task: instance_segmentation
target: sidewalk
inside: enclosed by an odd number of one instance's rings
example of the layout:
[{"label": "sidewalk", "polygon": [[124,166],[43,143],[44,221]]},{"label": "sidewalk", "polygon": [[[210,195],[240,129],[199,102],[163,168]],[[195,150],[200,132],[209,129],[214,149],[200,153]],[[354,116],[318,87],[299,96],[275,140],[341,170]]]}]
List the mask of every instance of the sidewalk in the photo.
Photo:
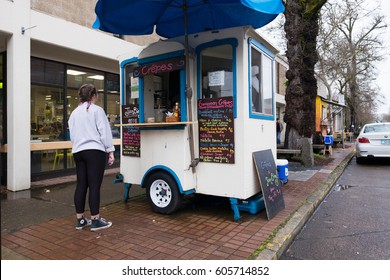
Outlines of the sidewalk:
[{"label": "sidewalk", "polygon": [[324,165],[306,169],[293,164],[289,165],[289,182],[282,187],[286,208],[268,222],[265,211],[255,215],[240,211],[241,223],[233,221],[233,212],[226,200],[201,197],[184,205],[182,209],[171,215],[162,215],[152,212],[143,189],[135,187],[130,190],[130,198],[127,203],[123,202],[123,185],[113,183],[117,169],[107,171],[102,189],[102,216],[113,222],[113,226],[106,230],[92,232],[87,229],[78,231],[73,228],[75,223],[73,202],[74,177],[60,178],[56,180],[36,182],[32,190],[22,194],[2,193],[1,208],[1,239],[2,259],[67,260],[89,259],[96,260],[108,259],[115,260],[178,260],[205,259],[205,260],[232,259],[242,260],[249,259],[277,259],[301,228],[344,170],[353,155],[354,145],[348,142],[345,149],[338,148],[333,150],[332,161]]}]

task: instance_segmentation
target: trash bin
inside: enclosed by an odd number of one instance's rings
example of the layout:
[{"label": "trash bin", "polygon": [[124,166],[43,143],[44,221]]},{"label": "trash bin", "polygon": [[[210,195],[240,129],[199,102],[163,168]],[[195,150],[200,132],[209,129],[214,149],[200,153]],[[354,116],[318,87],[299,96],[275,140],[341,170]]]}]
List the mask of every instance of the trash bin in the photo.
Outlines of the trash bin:
[{"label": "trash bin", "polygon": [[277,159],[277,169],[280,180],[285,184],[288,182],[288,160],[284,159]]}]

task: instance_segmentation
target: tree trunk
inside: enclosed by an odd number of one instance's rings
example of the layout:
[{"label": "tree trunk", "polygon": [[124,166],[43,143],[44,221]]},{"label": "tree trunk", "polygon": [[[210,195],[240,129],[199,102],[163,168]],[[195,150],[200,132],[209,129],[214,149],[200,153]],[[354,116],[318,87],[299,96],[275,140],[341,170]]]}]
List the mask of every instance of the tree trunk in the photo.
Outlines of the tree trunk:
[{"label": "tree trunk", "polygon": [[285,146],[292,149],[300,148],[301,138],[306,138],[311,139],[315,129],[315,102],[317,94],[317,82],[314,73],[314,67],[318,60],[316,49],[316,44],[318,32],[318,24],[319,12],[321,8],[326,2],[326,0],[285,0],[286,7],[285,14],[286,19],[285,28],[287,40],[287,56],[289,64],[289,69],[285,75],[288,80],[288,84],[286,90],[286,109],[284,119],[287,125]]}]

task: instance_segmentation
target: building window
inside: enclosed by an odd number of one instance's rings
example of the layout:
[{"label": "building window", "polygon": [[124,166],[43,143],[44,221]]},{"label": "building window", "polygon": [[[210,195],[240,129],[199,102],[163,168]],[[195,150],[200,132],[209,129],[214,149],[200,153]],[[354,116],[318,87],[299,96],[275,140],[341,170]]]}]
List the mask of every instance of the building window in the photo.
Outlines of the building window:
[{"label": "building window", "polygon": [[[0,148],[6,143],[7,131],[6,118],[7,114],[6,105],[6,53],[2,52],[0,55]],[[1,184],[6,185],[6,173],[7,163],[6,154],[0,151],[0,178]]]},{"label": "building window", "polygon": [[326,106],[322,106],[321,111],[321,119],[322,117],[321,121],[323,124],[327,124],[327,108]]},{"label": "building window", "polygon": [[6,72],[5,74],[6,68],[6,57],[5,52],[1,53],[0,54],[0,145],[5,144],[6,142],[6,89],[5,91],[6,84]]},{"label": "building window", "polygon": [[[77,93],[74,95],[69,95],[77,99],[77,106],[78,104],[78,90],[82,84],[90,83],[93,84],[96,88],[99,94],[99,98],[97,104],[103,108],[104,108],[104,95],[105,91],[104,86],[104,80],[105,80],[103,72],[95,71],[88,69],[83,68],[74,66],[68,66],[66,71],[67,75],[67,88],[73,93]],[[68,110],[70,109],[68,116],[70,116],[71,111],[76,107],[72,104]],[[73,103],[75,102],[70,102]]]},{"label": "building window", "polygon": [[114,138],[120,138],[119,128],[114,125],[120,123],[120,93],[119,76],[115,74],[107,73],[106,76],[106,91],[105,95],[106,103],[106,111],[111,127],[112,132]]},{"label": "building window", "polygon": [[[104,109],[113,128],[115,122],[119,117],[120,108],[119,103],[119,75],[51,61],[37,58],[31,58],[31,141],[65,141],[69,140],[68,124],[67,123],[71,113],[79,104],[78,90],[81,85],[87,83],[94,84],[99,94],[99,98],[97,104]],[[47,151],[37,151],[32,153],[31,162],[33,174],[48,171],[65,169],[75,167],[72,155],[70,150],[51,150]],[[121,136],[113,129],[113,137],[118,138]],[[119,146],[115,149],[119,152]],[[119,158],[119,154],[115,156]]]},{"label": "building window", "polygon": [[61,63],[50,61],[40,59],[36,59],[32,58],[31,61],[31,82],[36,83],[50,85],[58,85],[62,86],[64,83],[65,65]]},{"label": "building window", "polygon": [[56,141],[65,140],[63,135],[64,131],[63,127],[64,111],[64,89],[59,87],[39,86],[31,86],[31,140]]}]

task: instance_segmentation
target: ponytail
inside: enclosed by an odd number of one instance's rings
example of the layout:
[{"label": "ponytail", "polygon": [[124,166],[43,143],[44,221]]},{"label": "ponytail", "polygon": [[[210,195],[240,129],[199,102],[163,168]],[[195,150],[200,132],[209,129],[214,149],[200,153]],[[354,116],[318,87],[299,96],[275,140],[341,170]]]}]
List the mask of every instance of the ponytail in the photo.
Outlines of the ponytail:
[{"label": "ponytail", "polygon": [[81,86],[78,93],[79,95],[80,104],[85,103],[83,102],[88,102],[87,108],[87,112],[91,104],[92,97],[97,94],[97,92],[95,86],[92,84],[85,84]]}]

